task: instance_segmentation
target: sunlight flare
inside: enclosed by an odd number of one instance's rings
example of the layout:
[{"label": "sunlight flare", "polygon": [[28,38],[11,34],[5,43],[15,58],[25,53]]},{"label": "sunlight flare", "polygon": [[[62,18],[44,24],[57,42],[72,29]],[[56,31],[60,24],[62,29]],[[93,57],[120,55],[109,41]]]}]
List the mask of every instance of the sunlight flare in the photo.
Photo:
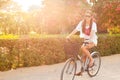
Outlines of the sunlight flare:
[{"label": "sunlight flare", "polygon": [[42,7],[43,5],[43,0],[14,0],[12,1],[16,2],[21,6],[22,10],[27,11],[29,10],[31,6],[35,5],[36,6]]}]

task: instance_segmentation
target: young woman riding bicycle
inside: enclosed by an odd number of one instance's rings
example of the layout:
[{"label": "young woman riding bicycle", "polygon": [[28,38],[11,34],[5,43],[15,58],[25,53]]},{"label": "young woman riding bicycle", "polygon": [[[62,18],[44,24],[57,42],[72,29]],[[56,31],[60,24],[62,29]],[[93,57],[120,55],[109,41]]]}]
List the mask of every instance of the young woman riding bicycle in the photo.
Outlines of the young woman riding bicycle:
[{"label": "young woman riding bicycle", "polygon": [[[90,59],[89,65],[87,66],[92,67],[94,65],[94,61],[91,55],[90,54],[89,49],[94,48],[92,47],[97,46],[97,38],[98,38],[96,34],[97,30],[97,26],[95,22],[93,21],[92,12],[91,10],[86,10],[84,18],[82,21],[80,21],[76,28],[67,36],[67,39],[70,39],[71,36],[77,32],[80,31],[80,38],[83,38],[85,43],[86,41],[87,43],[87,45],[84,44],[84,42],[81,48],[81,52],[82,50],[83,56],[82,60],[84,63],[87,57]],[[75,74],[78,75],[80,75],[80,73]]]}]

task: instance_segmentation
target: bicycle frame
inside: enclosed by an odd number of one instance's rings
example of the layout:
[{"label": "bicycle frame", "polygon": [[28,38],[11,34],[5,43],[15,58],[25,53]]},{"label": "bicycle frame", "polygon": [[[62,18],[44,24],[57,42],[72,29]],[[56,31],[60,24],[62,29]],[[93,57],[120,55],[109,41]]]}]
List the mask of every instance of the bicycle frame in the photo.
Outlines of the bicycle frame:
[{"label": "bicycle frame", "polygon": [[82,68],[83,68],[83,72],[84,71],[86,70],[89,63],[89,58],[87,57],[84,63],[82,60],[82,57],[80,55],[76,56],[78,57],[78,60],[80,60]]},{"label": "bicycle frame", "polygon": [[[75,53],[73,52],[73,55],[70,57],[69,58],[66,62],[62,71],[61,76],[61,80],[65,80],[63,78],[63,75],[66,65],[68,65],[67,68],[66,73],[70,74],[74,73],[72,74],[75,75],[73,76],[72,80],[74,80],[74,77],[76,74],[77,73],[79,72],[77,71],[82,72],[87,71],[88,75],[91,77],[97,76],[96,75],[98,72],[100,68],[101,63],[100,54],[100,53],[96,51],[92,51],[91,54],[91,56],[95,59],[95,58],[98,59],[97,63],[95,62],[97,61],[95,61],[94,66],[90,67],[88,66],[90,61],[89,57],[86,57],[86,59],[84,63],[83,60],[83,56],[82,56],[77,53]],[[68,50],[68,54],[70,52],[71,53],[70,49],[71,49],[75,50],[73,49],[75,48],[73,45],[75,44],[77,43],[75,43],[70,40],[69,39],[70,45],[70,46],[73,46],[71,47],[73,48],[70,47],[69,52]],[[88,42],[84,42],[84,45],[88,44]],[[71,64],[74,65],[74,67],[73,65],[70,69]],[[72,72],[75,71],[75,73]],[[94,72],[95,73],[92,72],[93,70]],[[97,65],[97,69],[96,67]],[[74,44],[72,45],[71,44]]]}]

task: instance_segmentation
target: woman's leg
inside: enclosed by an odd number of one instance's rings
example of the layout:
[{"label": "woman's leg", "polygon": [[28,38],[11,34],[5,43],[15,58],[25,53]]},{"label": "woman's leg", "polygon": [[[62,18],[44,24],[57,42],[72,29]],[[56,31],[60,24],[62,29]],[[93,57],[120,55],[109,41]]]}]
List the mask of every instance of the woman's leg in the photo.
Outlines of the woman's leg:
[{"label": "woman's leg", "polygon": [[88,55],[82,54],[82,62],[85,63],[87,56]]},{"label": "woman's leg", "polygon": [[89,51],[89,49],[90,49],[95,46],[94,43],[90,43],[85,46],[82,46],[81,49],[84,56],[83,58],[83,62],[85,62],[86,58],[86,56],[88,56],[90,60],[90,62],[89,66],[92,66],[94,61]]},{"label": "woman's leg", "polygon": [[[89,50],[90,49],[95,46],[94,43],[90,43],[86,46],[82,45],[81,49],[83,54],[81,55],[83,55],[82,58],[83,64],[85,62],[87,57],[91,58],[90,59],[90,63],[89,66],[92,66],[94,61],[93,58],[92,58],[90,53]],[[82,75],[83,71],[81,70],[82,71],[76,74],[74,74],[78,76]]]}]

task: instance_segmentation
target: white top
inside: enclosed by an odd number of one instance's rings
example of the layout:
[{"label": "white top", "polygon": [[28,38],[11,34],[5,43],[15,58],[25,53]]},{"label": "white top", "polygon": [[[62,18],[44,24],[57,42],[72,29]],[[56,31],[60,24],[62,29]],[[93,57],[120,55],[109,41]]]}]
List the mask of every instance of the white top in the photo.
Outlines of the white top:
[{"label": "white top", "polygon": [[[98,38],[96,34],[97,30],[97,26],[95,22],[93,22],[91,30],[94,30],[95,32],[91,38],[90,36],[83,33],[82,30],[82,22],[84,21],[80,21],[76,28],[77,31],[80,31],[80,37],[85,39],[89,39],[89,41],[95,43],[93,44],[97,45],[97,40]],[[88,26],[85,27],[86,29],[90,27]]]}]

